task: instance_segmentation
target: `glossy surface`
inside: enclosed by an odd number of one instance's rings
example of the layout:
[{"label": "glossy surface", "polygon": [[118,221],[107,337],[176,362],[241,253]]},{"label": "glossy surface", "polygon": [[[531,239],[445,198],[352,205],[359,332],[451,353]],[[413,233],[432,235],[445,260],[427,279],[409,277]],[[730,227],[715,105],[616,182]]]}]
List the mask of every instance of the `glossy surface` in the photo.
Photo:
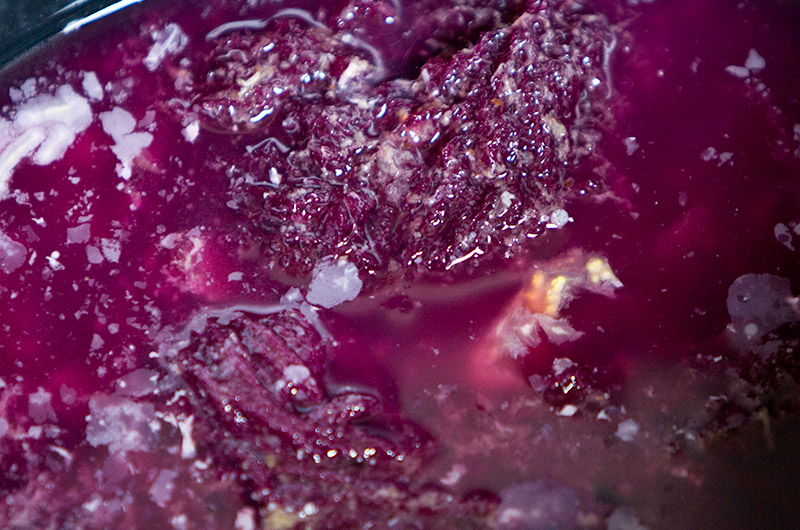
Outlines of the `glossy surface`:
[{"label": "glossy surface", "polygon": [[795,32],[800,15],[792,4],[702,2],[600,3],[577,10],[567,3],[369,2],[320,7],[314,3],[175,6],[157,13],[143,5],[86,27],[6,70],[0,140],[0,258],[3,338],[0,342],[0,487],[6,495],[0,516],[3,526],[55,528],[364,528],[721,528],[794,526],[798,427],[796,395],[800,225],[800,69]]}]

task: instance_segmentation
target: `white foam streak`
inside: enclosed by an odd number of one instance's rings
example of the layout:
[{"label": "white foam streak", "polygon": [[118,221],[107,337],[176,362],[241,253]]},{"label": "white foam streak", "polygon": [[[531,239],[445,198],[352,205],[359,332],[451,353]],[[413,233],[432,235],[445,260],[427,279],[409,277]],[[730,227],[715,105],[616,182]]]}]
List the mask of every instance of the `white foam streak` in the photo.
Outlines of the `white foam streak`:
[{"label": "white foam streak", "polygon": [[5,197],[9,190],[9,182],[15,167],[20,161],[31,154],[44,140],[46,136],[44,132],[41,128],[30,129],[17,139],[11,142],[5,150],[0,155],[0,198]]}]

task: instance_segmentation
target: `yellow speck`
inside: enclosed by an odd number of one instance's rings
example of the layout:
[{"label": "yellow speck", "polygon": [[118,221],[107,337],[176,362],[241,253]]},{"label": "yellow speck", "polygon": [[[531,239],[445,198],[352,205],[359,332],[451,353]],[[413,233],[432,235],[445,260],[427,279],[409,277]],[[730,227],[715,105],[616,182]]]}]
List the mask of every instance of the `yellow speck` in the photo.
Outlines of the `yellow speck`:
[{"label": "yellow speck", "polygon": [[258,69],[253,75],[246,79],[237,79],[237,83],[241,88],[238,94],[240,98],[244,96],[247,92],[255,86],[267,75],[264,70]]},{"label": "yellow speck", "polygon": [[565,292],[568,283],[568,279],[565,275],[560,275],[551,280],[547,295],[547,304],[543,312],[549,316],[557,316],[561,308]]},{"label": "yellow speck", "polygon": [[530,286],[524,293],[526,307],[534,313],[542,313],[553,317],[557,317],[562,306],[571,278],[563,274],[553,277],[541,271],[536,271],[531,278]]},{"label": "yellow speck", "polygon": [[615,287],[620,287],[623,285],[613,272],[606,260],[596,257],[589,260],[586,265],[586,269],[589,276],[589,280],[596,285],[603,283],[609,284]]},{"label": "yellow speck", "polygon": [[287,530],[292,528],[296,525],[298,518],[280,509],[276,509],[270,513],[268,517],[264,519],[264,530]]}]

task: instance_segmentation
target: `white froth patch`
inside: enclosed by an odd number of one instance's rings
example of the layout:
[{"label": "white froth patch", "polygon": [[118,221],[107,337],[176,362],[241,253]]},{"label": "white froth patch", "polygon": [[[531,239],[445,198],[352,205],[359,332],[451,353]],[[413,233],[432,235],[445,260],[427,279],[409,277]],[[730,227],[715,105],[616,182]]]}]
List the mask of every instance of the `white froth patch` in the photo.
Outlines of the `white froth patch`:
[{"label": "white froth patch", "polygon": [[137,369],[123,376],[116,381],[117,389],[116,394],[123,396],[139,397],[155,393],[158,380],[158,373],[152,370],[144,369]]},{"label": "white froth patch", "polygon": [[152,484],[148,492],[153,502],[163,508],[170,499],[175,488],[174,480],[178,476],[178,472],[173,470],[161,470]]},{"label": "white froth patch", "polygon": [[78,94],[68,85],[63,85],[57,89],[55,95],[45,94],[37,96],[20,106],[13,124],[15,128],[23,130],[39,126],[46,127],[53,124],[64,124],[76,132],[80,132],[87,128],[92,120],[92,112],[87,100]]},{"label": "white froth patch", "polygon": [[189,41],[188,37],[183,31],[178,24],[170,23],[165,26],[162,30],[157,30],[152,33],[154,44],[149,51],[143,62],[146,68],[152,72],[156,70],[164,59],[169,55],[180,53],[185,48]]},{"label": "white froth patch", "polygon": [[136,120],[131,113],[119,107],[115,107],[110,111],[101,113],[100,118],[104,131],[113,138],[122,137],[132,132],[136,124]]},{"label": "white froth patch", "polygon": [[28,399],[28,412],[30,417],[34,424],[41,424],[50,421],[56,421],[56,416],[51,403],[52,395],[43,388],[39,387],[36,393],[29,394]]},{"label": "white froth patch", "polygon": [[0,271],[9,274],[13,272],[23,265],[27,256],[27,251],[26,247],[0,232]]},{"label": "white froth patch", "polygon": [[0,120],[0,198],[7,196],[11,177],[16,166],[25,158],[32,157],[33,163],[44,166],[62,158],[77,136],[87,128],[92,120],[92,112],[87,100],[78,94],[68,85],[60,86],[54,94],[35,95],[35,85],[28,86],[22,84],[22,99],[29,98],[17,108],[14,121]]},{"label": "white froth patch", "polygon": [[39,128],[34,128],[24,133],[19,137],[10,142],[0,155],[0,199],[8,195],[9,188],[9,182],[15,168],[23,159],[31,155],[45,139],[45,133]]},{"label": "white froth patch", "polygon": [[121,253],[121,248],[119,240],[104,238],[101,241],[101,246],[102,254],[105,258],[107,260],[112,263],[118,263]]},{"label": "white froth patch", "polygon": [[345,302],[354,300],[360,292],[363,284],[358,275],[358,269],[344,258],[336,260],[331,257],[320,260],[314,267],[306,299],[309,303],[326,308],[331,308]]},{"label": "white froth patch", "polygon": [[357,57],[353,59],[352,58],[347,67],[340,76],[338,83],[339,88],[345,88],[355,80],[366,76],[374,67],[367,61]]},{"label": "white froth patch", "polygon": [[745,79],[749,77],[751,71],[742,66],[734,65],[730,65],[725,68],[725,71],[729,74],[741,79]]},{"label": "white froth patch", "polygon": [[11,142],[15,135],[15,131],[10,122],[4,119],[0,119],[0,149],[4,148]]},{"label": "white froth patch", "polygon": [[750,49],[746,60],[744,66],[734,65],[726,66],[725,71],[729,74],[741,79],[746,79],[752,74],[756,74],[763,70],[766,66],[766,59],[758,53],[755,49]]},{"label": "white froth patch", "polygon": [[631,136],[624,139],[623,143],[626,149],[627,156],[633,155],[640,147],[638,143],[637,138],[633,136]]},{"label": "white froth patch", "polygon": [[23,98],[33,98],[36,94],[36,81],[34,78],[30,78],[23,82],[20,88],[23,96]]},{"label": "white froth patch", "polygon": [[749,54],[746,60],[745,64],[745,68],[752,72],[758,72],[762,70],[766,67],[766,62],[765,58],[758,53],[755,49],[750,49]]},{"label": "white froth patch", "polygon": [[94,72],[87,72],[83,74],[82,88],[90,99],[98,101],[102,100],[104,95],[103,88],[97,76]]},{"label": "white froth patch", "polygon": [[91,227],[90,223],[84,223],[74,227],[67,228],[67,244],[71,244],[84,243],[88,242],[91,236]]},{"label": "white froth patch", "polygon": [[583,332],[576,331],[565,318],[559,318],[557,319],[545,314],[537,313],[532,315],[532,322],[536,324],[544,333],[550,342],[557,345],[576,340],[583,336]]},{"label": "white froth patch", "polygon": [[64,124],[54,124],[51,128],[48,134],[33,157],[33,162],[38,165],[45,166],[63,157],[68,147],[72,144],[76,137],[75,132]]},{"label": "white froth patch", "polygon": [[300,384],[309,378],[311,374],[309,370],[306,366],[302,365],[298,365],[294,364],[296,365],[291,365],[285,368],[283,376],[286,380],[296,385]]},{"label": "white froth patch", "polygon": [[568,358],[555,358],[552,364],[552,370],[555,375],[558,376],[566,370],[576,365],[577,364]]},{"label": "white froth patch", "polygon": [[519,358],[527,355],[530,349],[539,346],[542,341],[542,333],[552,343],[558,345],[577,340],[585,334],[573,328],[566,318],[557,318],[541,313],[533,313],[525,308],[518,308],[510,316],[497,330],[499,336],[501,348],[513,358]]},{"label": "white froth patch", "polygon": [[155,410],[152,405],[139,403],[117,396],[107,396],[99,395],[91,398],[89,402],[90,415],[86,429],[86,439],[92,447],[107,446],[110,453],[122,453],[130,451],[147,449],[150,445],[152,434],[150,423],[155,417]]},{"label": "white froth patch", "polygon": [[549,222],[546,223],[546,228],[551,229],[558,229],[562,228],[566,225],[573,220],[567,211],[563,209],[557,209],[550,214],[549,218]]},{"label": "white froth patch", "polygon": [[104,260],[103,256],[101,252],[97,247],[93,246],[86,246],[86,252],[88,261],[92,264],[98,264],[103,262]]},{"label": "white froth patch", "polygon": [[99,115],[103,129],[116,143],[110,148],[120,162],[117,167],[117,173],[122,179],[129,180],[132,174],[132,161],[153,142],[153,135],[146,132],[134,132],[136,121],[131,113],[120,107],[115,107],[110,111],[104,112]]}]

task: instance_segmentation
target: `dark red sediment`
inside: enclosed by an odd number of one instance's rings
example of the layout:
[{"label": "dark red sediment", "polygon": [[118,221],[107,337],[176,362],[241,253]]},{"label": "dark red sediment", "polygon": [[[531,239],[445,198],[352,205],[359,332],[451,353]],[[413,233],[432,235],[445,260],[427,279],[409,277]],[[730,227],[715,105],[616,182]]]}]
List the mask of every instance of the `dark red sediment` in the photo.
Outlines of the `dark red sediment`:
[{"label": "dark red sediment", "polygon": [[800,269],[800,67],[797,8],[793,3],[500,1],[209,2],[201,6],[179,1],[158,11],[143,3],[57,39],[3,71],[0,125],[0,314],[0,525],[4,528],[719,528],[797,528],[799,410],[797,399]]}]

